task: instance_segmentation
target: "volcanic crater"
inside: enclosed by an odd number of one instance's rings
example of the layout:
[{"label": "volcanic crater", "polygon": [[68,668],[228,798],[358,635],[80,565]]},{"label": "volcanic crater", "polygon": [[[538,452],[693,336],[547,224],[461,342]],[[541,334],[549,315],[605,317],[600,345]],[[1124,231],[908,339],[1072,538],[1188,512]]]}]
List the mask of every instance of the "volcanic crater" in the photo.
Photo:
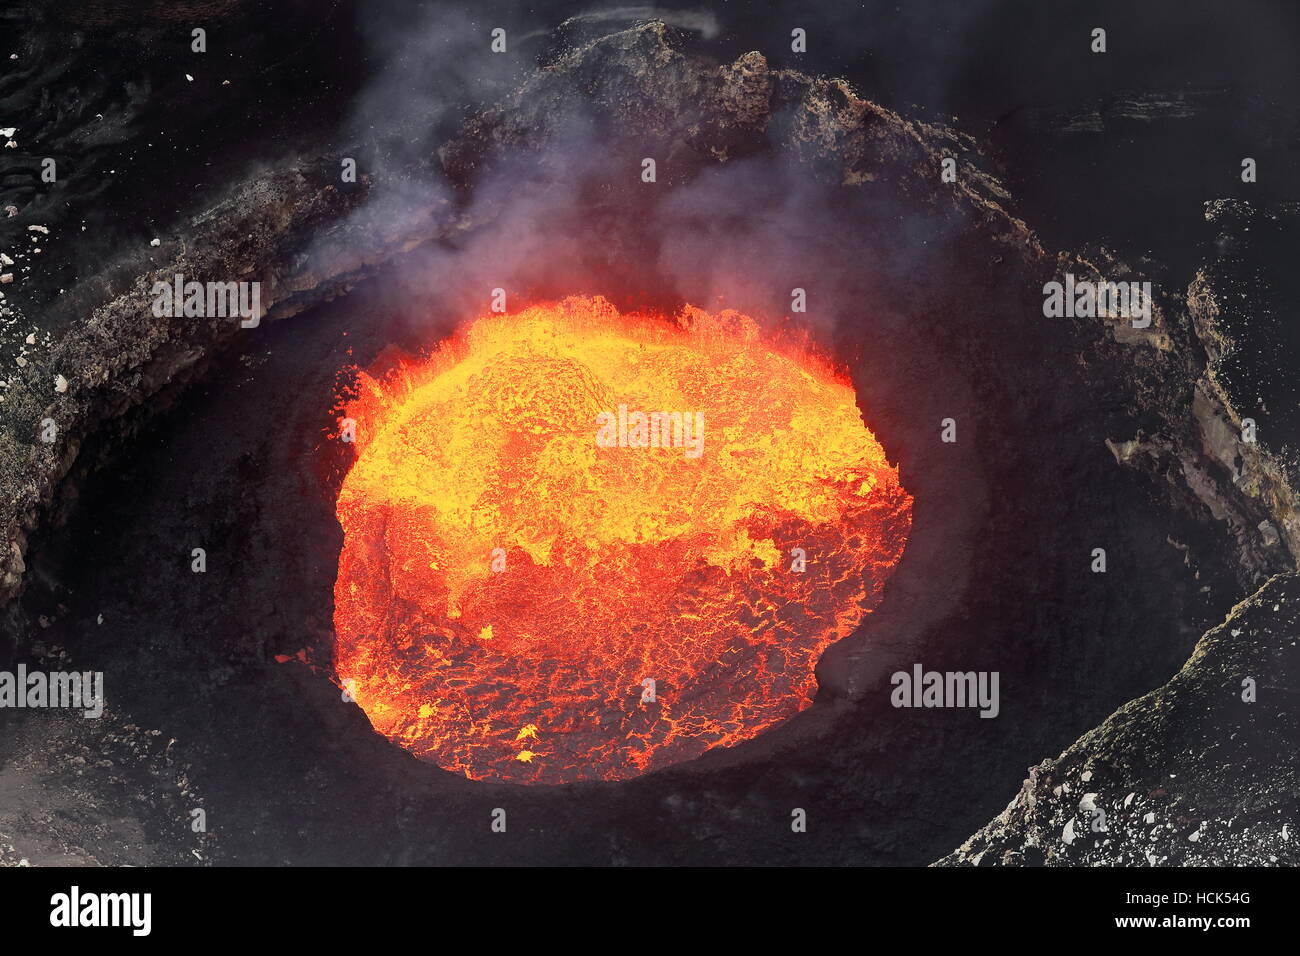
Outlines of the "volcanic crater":
[{"label": "volcanic crater", "polygon": [[[844,83],[771,68],[758,53],[718,64],[661,22],[569,44],[504,102],[475,116],[437,152],[400,171],[415,181],[437,170],[457,192],[398,222],[373,212],[380,184],[330,193],[325,163],[313,159],[233,188],[228,226],[180,222],[184,263],[196,273],[233,254],[266,283],[270,313],[255,338],[219,324],[140,328],[146,280],[98,306],[96,332],[64,340],[67,365],[103,367],[103,378],[77,382],[55,411],[78,446],[66,455],[10,433],[3,467],[24,477],[8,511],[10,620],[25,632],[43,614],[54,622],[23,650],[37,660],[54,645],[106,676],[113,720],[164,731],[176,744],[97,784],[126,807],[139,780],[176,777],[208,810],[212,833],[188,833],[167,800],[141,814],[146,857],[247,863],[621,862],[926,863],[943,856],[1003,806],[1030,766],[1179,670],[1201,632],[1270,576],[1293,567],[1298,528],[1283,473],[1259,446],[1238,443],[1239,417],[1206,372],[1206,351],[1181,292],[1158,294],[1152,327],[1138,331],[1117,318],[1044,320],[1039,289],[1058,273],[1123,275],[1131,269],[1100,254],[1049,254],[1020,219],[972,140],[864,101]],[[357,450],[337,439],[336,398],[360,367],[381,378],[450,336],[473,315],[522,210],[564,241],[510,258],[509,295],[525,304],[601,295],[621,314],[735,310],[774,326],[784,316],[831,358],[910,504],[910,530],[888,578],[870,579],[875,608],[844,635],[786,622],[816,662],[814,700],[767,729],[621,779],[471,780],[455,760],[421,761],[385,738],[335,684],[347,522],[338,520]],[[1001,672],[1002,719],[982,722],[974,712],[897,710],[889,705],[889,675],[919,662],[930,668]],[[572,164],[574,117],[602,131],[601,161]],[[611,683],[639,715],[641,670],[628,670]],[[499,842],[476,838],[496,807],[516,821]],[[666,158],[655,190],[632,175],[647,152]],[[7,398],[38,420],[49,399],[18,387]],[[931,172],[949,152],[961,156],[959,184],[942,184]],[[818,825],[788,841],[791,808],[805,808]],[[566,605],[557,634],[587,632],[591,624]],[[788,315],[793,288],[808,289],[808,314]],[[781,242],[755,207],[779,209]],[[1096,547],[1107,551],[1108,573],[1087,573]],[[206,549],[207,572],[192,574],[191,547]],[[60,730],[61,746],[79,746],[77,729]],[[520,711],[510,732],[539,723]]]}]

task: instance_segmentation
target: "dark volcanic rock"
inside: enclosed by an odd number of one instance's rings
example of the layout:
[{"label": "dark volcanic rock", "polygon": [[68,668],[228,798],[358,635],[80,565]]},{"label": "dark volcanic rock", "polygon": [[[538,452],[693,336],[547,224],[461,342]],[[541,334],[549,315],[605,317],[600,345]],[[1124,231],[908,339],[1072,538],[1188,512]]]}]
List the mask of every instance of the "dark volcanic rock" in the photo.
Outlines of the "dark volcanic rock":
[{"label": "dark volcanic rock", "polygon": [[[1059,756],[1033,767],[1019,792],[1004,812],[936,865],[1300,865],[1300,755],[1300,712],[1295,703],[1300,680],[1300,574],[1273,578],[1201,639],[1188,663],[1167,684],[1127,704]],[[1247,681],[1254,683],[1254,701],[1247,701]]]},{"label": "dark volcanic rock", "polygon": [[[476,222],[455,223],[437,201],[409,212],[397,223],[347,218],[371,192],[368,179],[352,194],[335,190],[331,160],[294,160],[279,171],[234,185],[173,228],[161,250],[111,264],[126,283],[92,280],[40,320],[58,335],[48,353],[33,356],[9,381],[0,418],[0,600],[22,587],[26,541],[86,437],[239,337],[236,323],[154,318],[149,311],[151,282],[180,272],[192,279],[261,278],[270,321],[341,291],[401,252],[491,220],[490,203]],[[595,117],[609,135],[611,152],[633,155],[636,146],[650,140],[680,160],[671,174],[681,181],[731,159],[774,148],[826,183],[910,199],[919,207],[936,207],[1009,250],[1031,271],[1125,278],[1126,265],[1067,256],[1045,258],[1032,233],[1001,206],[1007,194],[981,167],[973,141],[943,128],[909,120],[859,97],[843,82],[772,70],[756,52],[724,66],[682,53],[669,27],[653,22],[573,49],[531,79],[507,102],[476,117],[440,154],[451,180],[465,185],[502,149],[529,151]],[[1148,424],[1139,435],[1114,435],[1116,460],[1149,470],[1187,507],[1206,508],[1237,537],[1246,579],[1286,568],[1300,541],[1300,518],[1290,511],[1279,472],[1260,463],[1264,454],[1231,438],[1238,423],[1213,383],[1196,381],[1204,366],[1203,348],[1184,316],[1164,313],[1177,301],[1165,298],[1150,329],[1138,331],[1114,317],[1083,330],[1095,363],[1117,364],[1133,403],[1144,407]],[[952,188],[938,184],[938,162],[950,153],[961,160],[961,176]],[[51,445],[38,441],[39,424],[47,417],[58,423],[60,439]],[[1235,487],[1239,468],[1254,468],[1259,480]],[[70,384],[65,393],[53,391],[58,374]],[[421,174],[421,163],[392,177]],[[1068,338],[1081,330],[1062,327]]]}]

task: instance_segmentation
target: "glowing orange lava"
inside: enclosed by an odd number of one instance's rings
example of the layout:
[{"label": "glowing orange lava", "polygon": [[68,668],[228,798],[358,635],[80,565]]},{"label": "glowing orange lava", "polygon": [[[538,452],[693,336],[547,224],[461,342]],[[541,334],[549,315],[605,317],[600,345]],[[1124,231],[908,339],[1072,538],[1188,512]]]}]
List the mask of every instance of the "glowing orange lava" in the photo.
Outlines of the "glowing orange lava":
[{"label": "glowing orange lava", "polygon": [[[335,588],[336,673],[379,732],[417,755],[470,777],[548,784],[588,779],[620,780],[753,737],[811,705],[816,660],[831,643],[850,634],[873,607],[908,538],[912,501],[860,416],[852,387],[806,347],[776,341],[745,316],[687,308],[678,318],[620,314],[602,298],[572,298],[510,315],[479,317],[427,359],[407,363],[382,382],[362,372],[357,396],[343,414],[355,420],[357,457],[342,485],[336,511],[345,535]],[[637,413],[680,412],[647,428]],[[694,449],[692,424],[702,420],[702,442]]]}]

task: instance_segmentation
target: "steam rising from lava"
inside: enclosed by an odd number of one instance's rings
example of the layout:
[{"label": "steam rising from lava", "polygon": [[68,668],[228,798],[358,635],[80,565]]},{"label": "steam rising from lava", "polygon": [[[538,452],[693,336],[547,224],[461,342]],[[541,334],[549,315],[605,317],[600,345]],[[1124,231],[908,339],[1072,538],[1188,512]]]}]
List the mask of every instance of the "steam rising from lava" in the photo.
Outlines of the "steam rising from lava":
[{"label": "steam rising from lava", "polygon": [[[805,344],[776,338],[743,315],[686,308],[678,318],[620,314],[604,299],[571,298],[511,315],[479,317],[427,359],[408,362],[383,382],[364,373],[345,414],[357,422],[357,457],[341,488],[336,510],[345,535],[335,588],[336,669],[377,730],[417,755],[470,777],[550,784],[587,779],[623,779],[751,738],[810,705],[815,688],[814,667],[825,647],[851,633],[877,602],[910,532],[911,500],[860,415],[852,388]],[[632,409],[700,412],[706,427],[703,455],[691,458],[678,448],[612,447],[597,441],[598,421],[621,405]]]}]

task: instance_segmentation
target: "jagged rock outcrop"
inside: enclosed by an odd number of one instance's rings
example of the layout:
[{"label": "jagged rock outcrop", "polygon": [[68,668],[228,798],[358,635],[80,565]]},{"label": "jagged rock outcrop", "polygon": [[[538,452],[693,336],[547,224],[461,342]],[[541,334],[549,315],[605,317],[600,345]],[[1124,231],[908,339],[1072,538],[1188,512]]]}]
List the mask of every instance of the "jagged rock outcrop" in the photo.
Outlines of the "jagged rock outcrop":
[{"label": "jagged rock outcrop", "polygon": [[1300,754],[1300,710],[1295,701],[1300,682],[1300,574],[1279,575],[1233,609],[1224,622],[1204,635],[1187,664],[1167,684],[1124,706],[1056,758],[1037,764],[1005,811],[936,865],[1294,866],[1300,863]]}]

